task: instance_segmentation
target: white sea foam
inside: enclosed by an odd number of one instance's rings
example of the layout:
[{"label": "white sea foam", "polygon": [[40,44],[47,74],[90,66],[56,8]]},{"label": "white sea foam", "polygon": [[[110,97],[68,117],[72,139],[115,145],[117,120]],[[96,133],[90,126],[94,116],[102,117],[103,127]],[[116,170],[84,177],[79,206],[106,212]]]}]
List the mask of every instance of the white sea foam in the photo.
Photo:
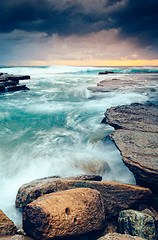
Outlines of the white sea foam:
[{"label": "white sea foam", "polygon": [[[44,68],[18,68],[1,69],[1,71],[16,74],[31,74],[31,80],[24,81],[31,90],[27,92],[17,92],[0,95],[1,104],[0,109],[1,132],[0,139],[0,207],[16,224],[20,224],[21,220],[21,214],[15,208],[14,204],[17,191],[20,186],[25,183],[38,178],[55,175],[68,176],[87,173],[87,169],[83,165],[95,162],[100,163],[107,162],[111,170],[103,173],[103,179],[107,181],[113,181],[129,183],[135,183],[134,177],[123,163],[119,152],[111,141],[106,136],[113,131],[112,127],[100,124],[106,110],[112,106],[128,104],[135,102],[146,102],[150,97],[144,92],[138,92],[134,89],[129,91],[128,89],[115,92],[103,93],[93,93],[87,90],[87,86],[94,85],[99,81],[104,77],[96,74],[104,69],[96,68],[92,68],[51,66]],[[130,79],[129,74],[125,74],[124,78]],[[137,82],[140,78],[135,76]],[[130,73],[130,68],[125,70]],[[121,71],[118,67],[115,71]],[[97,172],[98,169],[92,169]],[[146,77],[150,78],[150,74]],[[118,74],[118,77],[122,76]]]}]

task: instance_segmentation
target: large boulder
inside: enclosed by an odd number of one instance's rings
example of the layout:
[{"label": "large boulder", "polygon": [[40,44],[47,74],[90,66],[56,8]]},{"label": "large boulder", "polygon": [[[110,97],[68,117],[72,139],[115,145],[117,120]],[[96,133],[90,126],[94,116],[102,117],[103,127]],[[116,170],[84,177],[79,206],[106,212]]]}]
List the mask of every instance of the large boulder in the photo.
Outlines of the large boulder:
[{"label": "large boulder", "polygon": [[156,233],[154,221],[153,217],[145,213],[137,211],[131,210],[125,210],[120,212],[118,221],[119,223],[119,229],[121,233],[129,234],[129,235],[141,237],[146,239],[155,240],[156,238]]},{"label": "large boulder", "polygon": [[8,235],[14,235],[16,231],[16,227],[13,222],[13,221],[10,220],[1,209],[0,212],[0,237]]},{"label": "large boulder", "polygon": [[127,234],[112,233],[108,233],[110,234],[106,234],[105,236],[99,238],[98,240],[143,240],[143,238],[132,236],[131,236]]},{"label": "large boulder", "polygon": [[120,106],[111,108],[106,111],[104,120],[101,122],[108,123],[116,129],[110,136],[120,151],[124,162],[133,173],[136,179],[137,183],[142,186],[148,187],[152,189],[152,191],[157,192],[158,184],[158,129],[158,106],[150,105],[136,104],[132,104],[128,106]]},{"label": "large boulder", "polygon": [[58,176],[48,177],[35,180],[25,184],[20,187],[17,194],[16,199],[16,207],[19,208],[23,208],[29,203],[41,196],[45,194],[47,194],[58,191],[57,188],[57,182],[60,180],[73,180],[92,181],[101,181],[102,179],[102,177],[98,175],[80,175],[82,176],[78,176],[66,178],[61,178]]},{"label": "large boulder", "polygon": [[[50,191],[54,192],[61,191],[78,188],[88,188],[95,189],[99,191],[103,199],[105,211],[106,211],[106,217],[109,217],[116,216],[121,210],[130,208],[135,209],[139,209],[143,205],[147,207],[150,206],[152,198],[152,194],[150,190],[148,189],[133,185],[118,183],[103,182],[91,181],[69,180],[56,180],[51,190],[50,188]],[[23,206],[23,208],[26,206],[28,202],[32,202],[33,200],[37,199],[39,188],[39,186],[34,186],[32,189],[32,185],[27,184],[27,192],[26,190],[26,186],[20,188],[18,192],[17,198],[16,203],[17,201],[17,206]],[[45,192],[44,187],[40,193],[42,197],[42,192]],[[47,185],[46,183],[46,187],[47,189]]]},{"label": "large boulder", "polygon": [[103,202],[99,192],[98,191],[86,188],[80,188],[54,193],[45,195],[39,198],[26,206],[24,210],[23,217],[23,227],[25,232],[30,236],[38,240],[43,239],[50,239],[54,237],[69,237],[86,233],[97,230],[101,230],[104,226],[105,222],[105,215]]}]

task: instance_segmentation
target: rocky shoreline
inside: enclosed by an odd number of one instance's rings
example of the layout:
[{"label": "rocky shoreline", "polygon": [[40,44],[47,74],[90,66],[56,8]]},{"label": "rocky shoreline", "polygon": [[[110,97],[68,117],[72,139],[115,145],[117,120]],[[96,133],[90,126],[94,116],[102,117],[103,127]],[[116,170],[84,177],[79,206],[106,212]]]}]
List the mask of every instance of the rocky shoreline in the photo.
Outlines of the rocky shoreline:
[{"label": "rocky shoreline", "polygon": [[[23,209],[23,226],[24,232],[16,227],[11,220],[10,221],[1,210],[0,219],[1,239],[28,239],[26,235],[32,239],[83,239],[97,239],[101,240],[106,239],[140,239],[133,236],[141,237],[147,239],[156,239],[156,231],[158,216],[153,207],[153,195],[150,189],[134,185],[102,181],[101,176],[91,175],[84,175],[82,176],[67,178],[54,177],[39,179],[23,185],[18,191],[16,199],[16,207]],[[19,234],[25,234],[20,236]],[[12,235],[9,237],[6,235]]]},{"label": "rocky shoreline", "polygon": [[22,185],[19,189],[16,198],[16,208],[20,209],[23,213],[23,224],[22,229],[17,228],[12,221],[0,210],[0,239],[21,240],[73,239],[84,240],[104,240],[108,239],[115,240],[120,239],[124,240],[145,239],[154,240],[158,239],[158,193],[157,195],[158,183],[158,106],[151,104],[147,105],[141,104],[131,104],[108,109],[102,122],[104,124],[108,124],[115,128],[114,132],[109,135],[111,139],[119,150],[123,161],[135,176],[137,185],[133,185],[113,182],[108,182],[102,181],[102,177],[97,175],[84,175],[75,177],[63,178],[56,176],[40,179]]}]

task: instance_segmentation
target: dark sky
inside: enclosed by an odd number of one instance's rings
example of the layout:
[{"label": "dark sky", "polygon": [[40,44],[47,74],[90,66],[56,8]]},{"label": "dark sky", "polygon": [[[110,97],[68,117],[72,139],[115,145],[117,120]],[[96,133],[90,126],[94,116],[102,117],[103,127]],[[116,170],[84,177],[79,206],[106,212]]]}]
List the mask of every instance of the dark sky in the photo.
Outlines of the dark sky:
[{"label": "dark sky", "polygon": [[[105,30],[106,34],[110,31],[117,30],[117,41],[123,41],[126,39],[133,43],[136,47],[148,49],[148,51],[153,52],[153,58],[155,58],[158,51],[158,0],[152,0],[149,1],[139,0],[60,0],[2,0],[0,14],[0,52],[6,62],[13,53],[15,55],[15,48],[17,52],[17,59],[20,58],[20,52],[23,52],[22,55],[24,59],[24,51],[22,47],[23,44],[27,46],[27,49],[32,46],[33,42],[39,43],[39,49],[43,41],[50,46],[50,38],[56,35],[61,39],[66,39],[71,36],[78,36],[79,39],[94,33],[98,34]],[[16,60],[16,55],[13,59]],[[36,54],[34,51],[34,57]]]}]

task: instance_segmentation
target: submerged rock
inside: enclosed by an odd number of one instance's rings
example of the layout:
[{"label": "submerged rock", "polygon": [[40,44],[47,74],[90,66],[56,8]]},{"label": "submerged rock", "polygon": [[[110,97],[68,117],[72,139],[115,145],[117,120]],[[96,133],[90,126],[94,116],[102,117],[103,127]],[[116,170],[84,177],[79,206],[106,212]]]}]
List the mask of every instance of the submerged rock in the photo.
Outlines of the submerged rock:
[{"label": "submerged rock", "polygon": [[16,227],[13,222],[13,221],[10,220],[1,209],[0,212],[0,237],[8,235],[14,235],[16,231]]},{"label": "submerged rock", "polygon": [[[152,199],[152,195],[150,190],[148,189],[133,185],[118,183],[103,182],[91,181],[68,180],[56,180],[51,186],[53,187],[49,189],[49,193],[71,189],[80,188],[89,188],[94,189],[99,191],[103,199],[104,206],[107,219],[118,215],[121,210],[132,208],[130,209],[138,209],[142,208],[147,208],[151,203]],[[44,195],[47,189],[47,184],[45,181],[45,185],[42,186],[42,189],[38,186],[30,184],[24,185],[19,189],[16,200],[16,206],[19,207],[25,208],[26,205],[36,199],[40,196]]]},{"label": "submerged rock", "polygon": [[139,76],[130,78],[129,79],[129,75],[126,79],[123,73],[121,78],[120,73],[119,75],[119,79],[115,78],[110,79],[106,74],[104,77],[105,79],[101,81],[96,85],[98,86],[89,86],[88,89],[89,90],[93,92],[102,92],[121,91],[126,89],[127,90],[139,92],[142,93],[140,92],[151,94],[151,89],[154,88],[156,92],[157,90],[157,78],[143,78]]},{"label": "submerged rock", "polygon": [[95,159],[97,160],[86,160],[82,161],[84,160],[75,161],[74,163],[74,167],[77,167],[75,168],[80,169],[90,174],[97,174],[102,175],[106,173],[110,172],[111,169],[110,168],[107,162],[103,160],[99,160]]},{"label": "submerged rock", "polygon": [[143,240],[143,238],[132,236],[131,236],[127,234],[112,233],[108,233],[110,234],[106,234],[105,236],[101,237],[98,239],[96,240]]},{"label": "submerged rock", "polygon": [[119,223],[119,229],[121,233],[124,233],[129,234],[133,236],[136,236],[141,237],[146,239],[155,240],[156,236],[154,220],[150,215],[137,211],[129,210],[125,210],[121,212],[120,212],[118,221]]},{"label": "submerged rock", "polygon": [[105,116],[103,122],[108,124],[119,130],[114,131],[110,136],[120,151],[124,162],[127,166],[133,173],[135,177],[138,184],[152,189],[152,191],[157,192],[158,186],[158,131],[158,106],[150,105],[136,104],[132,104],[128,106],[120,106],[111,108],[106,111]]},{"label": "submerged rock", "polygon": [[26,206],[24,210],[23,217],[23,226],[26,233],[36,239],[51,239],[54,237],[68,237],[87,233],[93,231],[97,230],[101,230],[104,226],[105,222],[105,216],[103,202],[99,192],[98,191],[86,188],[80,188],[44,195]]}]

